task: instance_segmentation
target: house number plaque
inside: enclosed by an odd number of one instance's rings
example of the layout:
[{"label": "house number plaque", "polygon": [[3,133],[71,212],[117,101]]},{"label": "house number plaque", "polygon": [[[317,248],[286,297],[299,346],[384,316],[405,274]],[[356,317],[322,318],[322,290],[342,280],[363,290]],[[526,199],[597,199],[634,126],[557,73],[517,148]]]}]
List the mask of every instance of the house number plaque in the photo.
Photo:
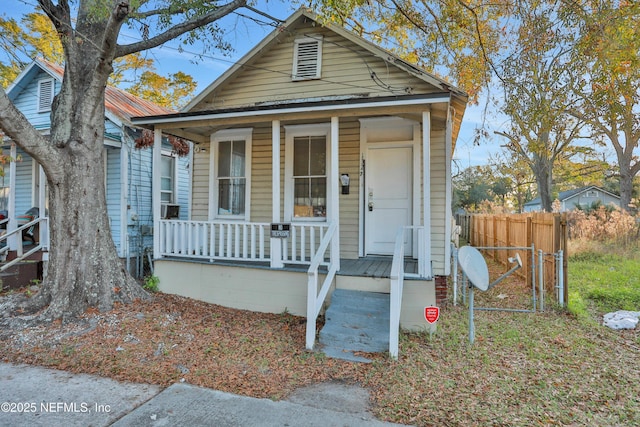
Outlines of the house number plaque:
[{"label": "house number plaque", "polygon": [[271,223],[271,238],[289,238],[290,236],[290,224],[288,223]]}]

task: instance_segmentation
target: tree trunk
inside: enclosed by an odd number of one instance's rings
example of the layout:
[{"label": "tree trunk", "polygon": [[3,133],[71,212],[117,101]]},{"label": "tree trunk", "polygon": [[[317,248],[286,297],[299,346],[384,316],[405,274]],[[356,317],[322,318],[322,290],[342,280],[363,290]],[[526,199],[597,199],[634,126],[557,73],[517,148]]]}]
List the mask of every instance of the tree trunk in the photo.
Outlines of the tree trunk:
[{"label": "tree trunk", "polygon": [[552,198],[551,194],[552,188],[552,176],[550,172],[551,168],[544,158],[539,158],[534,161],[534,167],[533,171],[535,176],[538,187],[538,194],[540,198],[542,210],[546,212],[552,212]]},{"label": "tree trunk", "polygon": [[89,307],[95,307],[102,311],[111,309],[115,301],[128,302],[146,295],[144,291],[127,272],[117,254],[110,229],[106,206],[105,183],[103,168],[103,149],[97,152],[84,149],[78,151],[74,151],[64,169],[63,176],[48,178],[50,211],[50,234],[51,250],[46,279],[43,285],[42,296],[49,305],[45,313],[45,318],[63,318],[74,317],[82,313]]},{"label": "tree trunk", "polygon": [[[107,210],[104,167],[104,141],[105,117],[104,96],[106,81],[111,70],[110,66],[99,59],[91,61],[89,53],[74,56],[67,63],[62,90],[54,99],[50,145],[51,149],[40,154],[37,159],[43,166],[47,175],[50,221],[50,256],[47,273],[38,303],[49,305],[43,316],[44,319],[69,318],[82,314],[88,307],[95,307],[102,311],[111,309],[114,302],[129,302],[147,295],[129,274],[118,256],[112,237]],[[91,74],[83,71],[86,67],[92,70]]]},{"label": "tree trunk", "polygon": [[618,153],[618,160],[620,171],[620,202],[622,210],[631,211],[631,203],[633,188],[633,180],[634,176],[630,166],[632,160],[623,154],[625,153]]}]

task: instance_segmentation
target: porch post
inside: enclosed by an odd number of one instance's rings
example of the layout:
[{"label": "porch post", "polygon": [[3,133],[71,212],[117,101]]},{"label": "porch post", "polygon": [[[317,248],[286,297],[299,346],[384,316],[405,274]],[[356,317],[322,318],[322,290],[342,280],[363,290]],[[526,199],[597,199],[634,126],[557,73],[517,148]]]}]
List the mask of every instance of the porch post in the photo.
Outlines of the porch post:
[{"label": "porch post", "polygon": [[[280,170],[280,147],[281,143],[280,138],[280,120],[273,120],[272,123],[272,222],[277,223],[281,222],[281,215],[280,211],[281,201]],[[274,238],[270,238],[270,264],[271,268],[283,268],[284,264],[282,258],[282,239]]]},{"label": "porch post", "polygon": [[[10,155],[11,159],[10,166],[10,187],[8,205],[8,211],[9,221],[7,225],[7,232],[14,230],[18,227],[16,212],[16,165],[17,151],[15,143],[11,142]],[[9,249],[13,251],[17,250],[18,244],[22,244],[21,239],[18,234],[14,234],[8,238]]]},{"label": "porch post", "polygon": [[339,201],[339,188],[340,184],[339,167],[339,118],[334,115],[331,119],[331,138],[329,171],[329,181],[328,186],[329,192],[328,197],[329,201],[328,208],[328,212],[329,220],[336,223],[336,228],[335,233],[331,242],[331,251],[330,255],[332,264],[339,270],[340,268],[340,252]]},{"label": "porch post", "polygon": [[423,171],[423,208],[424,242],[424,272],[427,277],[432,277],[432,263],[431,240],[431,160],[430,152],[431,146],[430,142],[431,126],[431,115],[429,110],[422,112],[423,136],[422,134],[423,163],[422,167]]},{"label": "porch post", "polygon": [[[39,181],[39,190],[38,199],[39,213],[38,217],[43,218],[48,217],[47,210],[46,201],[47,179],[46,175],[42,166],[38,165]],[[39,232],[38,241],[43,248],[42,255],[44,261],[48,261],[48,248],[49,244],[48,239],[48,219],[43,222],[41,222],[38,228]]]},{"label": "porch post", "polygon": [[162,130],[154,127],[154,141],[152,155],[152,208],[154,229],[153,236],[154,259],[158,259],[161,257],[160,250],[160,228],[161,206],[161,166]]}]

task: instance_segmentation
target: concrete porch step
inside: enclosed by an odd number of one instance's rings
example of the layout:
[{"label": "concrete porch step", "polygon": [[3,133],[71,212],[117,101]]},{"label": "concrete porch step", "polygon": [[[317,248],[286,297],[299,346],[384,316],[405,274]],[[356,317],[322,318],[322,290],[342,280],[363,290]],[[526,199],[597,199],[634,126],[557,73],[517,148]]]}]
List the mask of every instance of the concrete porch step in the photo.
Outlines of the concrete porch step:
[{"label": "concrete porch step", "polygon": [[358,351],[372,353],[388,351],[389,341],[389,295],[384,293],[360,291],[343,289],[336,289],[332,295],[330,305],[325,314],[325,326],[320,330],[319,341],[322,350],[327,356],[347,360],[363,362],[371,362],[367,358],[355,355],[354,352]]}]

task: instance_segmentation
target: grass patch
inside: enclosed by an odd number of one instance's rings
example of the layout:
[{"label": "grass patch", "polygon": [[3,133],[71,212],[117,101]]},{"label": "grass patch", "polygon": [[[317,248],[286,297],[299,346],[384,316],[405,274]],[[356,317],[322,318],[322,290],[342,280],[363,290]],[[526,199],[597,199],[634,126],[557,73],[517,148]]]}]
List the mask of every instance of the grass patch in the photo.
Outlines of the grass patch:
[{"label": "grass patch", "polygon": [[607,312],[622,310],[640,311],[640,258],[634,254],[604,253],[588,251],[570,256],[568,265],[568,275],[570,295],[568,308],[571,312],[580,318],[584,318],[592,314],[602,315]]}]

